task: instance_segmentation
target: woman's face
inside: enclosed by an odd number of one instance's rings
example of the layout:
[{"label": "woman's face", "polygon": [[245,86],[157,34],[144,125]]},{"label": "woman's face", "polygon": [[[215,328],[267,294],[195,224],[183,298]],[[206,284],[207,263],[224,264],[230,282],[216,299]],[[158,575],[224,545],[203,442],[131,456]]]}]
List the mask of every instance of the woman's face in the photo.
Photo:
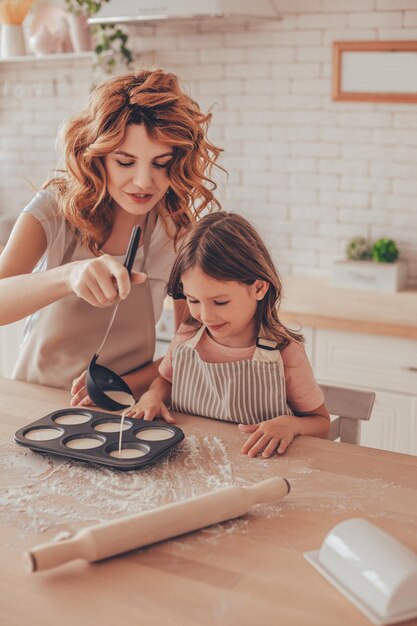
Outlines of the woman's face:
[{"label": "woman's face", "polygon": [[133,215],[140,216],[145,215],[163,198],[169,187],[168,167],[173,157],[173,150],[172,146],[152,141],[149,137],[144,125],[133,124],[128,126],[124,141],[115,150],[104,157],[104,165],[107,177],[107,190],[117,207]]}]

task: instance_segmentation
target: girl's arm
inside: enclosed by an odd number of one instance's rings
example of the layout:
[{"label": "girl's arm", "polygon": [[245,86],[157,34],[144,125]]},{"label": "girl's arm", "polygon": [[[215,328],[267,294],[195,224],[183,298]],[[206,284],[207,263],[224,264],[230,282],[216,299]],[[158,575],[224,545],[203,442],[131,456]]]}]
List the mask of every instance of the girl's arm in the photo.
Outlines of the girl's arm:
[{"label": "girl's arm", "polygon": [[[169,412],[166,405],[170,404],[171,399],[172,385],[167,378],[172,379],[172,355],[175,338],[170,343],[167,353],[163,359],[162,368],[159,368],[162,359],[148,366],[150,376],[152,371],[156,371],[156,378],[152,383],[148,391],[142,396],[137,404],[132,408],[133,413],[127,413],[135,417],[142,417],[145,419],[152,419],[160,414],[166,421],[174,423],[175,421]],[[179,326],[189,314],[188,307],[183,305],[183,301],[174,301],[175,320]],[[125,379],[132,389],[131,383],[126,375]],[[160,375],[157,368],[162,369]]]},{"label": "girl's arm", "polygon": [[[139,369],[133,371],[123,377],[136,397],[140,397],[149,387],[154,380],[159,377],[158,369],[162,359],[157,360]],[[184,300],[174,300],[174,312],[175,330],[177,331],[182,322],[189,316],[188,306]]]},{"label": "girl's arm", "polygon": [[262,451],[262,456],[267,458],[277,449],[278,453],[283,453],[292,442],[295,437],[299,435],[306,435],[324,438],[327,438],[330,427],[330,416],[324,404],[313,411],[305,413],[299,413],[296,415],[283,415],[260,423],[255,425],[239,425],[239,429],[243,432],[251,434],[242,448],[242,452],[252,458]]},{"label": "girl's arm", "polygon": [[152,383],[148,391],[142,395],[140,399],[130,410],[126,412],[126,416],[130,417],[139,418],[150,421],[157,417],[162,417],[167,423],[176,423],[174,419],[167,408],[170,402],[172,386],[166,379],[158,376]]},{"label": "girl's arm", "polygon": [[22,214],[18,219],[0,259],[0,300],[2,304],[0,312],[0,325],[8,324],[23,318],[73,292],[78,296],[94,306],[103,307],[113,305],[119,293],[122,300],[129,294],[131,282],[140,283],[147,278],[141,273],[132,272],[130,280],[128,273],[121,263],[109,255],[105,255],[84,261],[76,261],[40,273],[32,273],[33,269],[46,251],[47,243],[43,227],[35,217],[29,214]]}]

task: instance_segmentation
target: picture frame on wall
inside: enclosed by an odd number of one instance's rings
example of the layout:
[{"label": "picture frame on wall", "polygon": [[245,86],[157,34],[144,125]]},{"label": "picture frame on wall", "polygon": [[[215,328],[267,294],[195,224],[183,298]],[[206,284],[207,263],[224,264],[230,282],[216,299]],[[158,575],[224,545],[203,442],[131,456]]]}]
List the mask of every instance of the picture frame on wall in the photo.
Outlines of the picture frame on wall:
[{"label": "picture frame on wall", "polygon": [[417,41],[344,41],[333,43],[333,83],[332,100],[339,101],[383,102],[410,103],[417,102]]}]

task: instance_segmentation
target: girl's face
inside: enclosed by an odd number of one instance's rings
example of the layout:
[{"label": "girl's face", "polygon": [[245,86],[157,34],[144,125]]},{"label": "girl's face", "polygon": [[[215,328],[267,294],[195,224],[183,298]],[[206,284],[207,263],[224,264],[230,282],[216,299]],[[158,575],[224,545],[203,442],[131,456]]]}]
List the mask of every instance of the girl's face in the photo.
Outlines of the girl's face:
[{"label": "girl's face", "polygon": [[169,188],[168,166],[173,157],[173,150],[171,146],[155,142],[150,139],[144,125],[133,124],[128,126],[125,139],[117,149],[104,157],[104,165],[107,177],[107,188],[108,192],[116,204],[116,208],[120,208],[136,217],[146,215],[163,197]]},{"label": "girl's face", "polygon": [[196,267],[189,270],[181,277],[184,293],[192,316],[200,322],[206,325],[210,334],[217,343],[231,347],[248,347],[254,344],[256,339],[255,316],[258,302],[262,300],[268,290],[268,285],[267,281],[257,280],[250,286],[236,281],[222,281],[212,278]]}]

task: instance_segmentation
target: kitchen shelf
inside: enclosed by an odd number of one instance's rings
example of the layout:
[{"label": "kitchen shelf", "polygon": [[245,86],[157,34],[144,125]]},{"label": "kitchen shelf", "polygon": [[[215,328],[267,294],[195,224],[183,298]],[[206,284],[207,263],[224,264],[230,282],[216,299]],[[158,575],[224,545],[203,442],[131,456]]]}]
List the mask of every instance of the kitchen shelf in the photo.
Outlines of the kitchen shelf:
[{"label": "kitchen shelf", "polygon": [[98,14],[88,19],[89,24],[112,23],[147,23],[176,20],[215,19],[239,18],[250,19],[282,19],[277,14],[270,0],[239,0],[239,3],[234,0],[184,0],[174,3],[169,0],[144,0],[140,3],[129,0],[118,0],[118,2],[102,6]]},{"label": "kitchen shelf", "polygon": [[70,60],[81,59],[94,58],[94,51],[88,51],[86,52],[74,52],[60,53],[41,55],[27,55],[12,57],[4,58],[0,58],[0,63],[4,63],[39,62],[51,61]]}]

